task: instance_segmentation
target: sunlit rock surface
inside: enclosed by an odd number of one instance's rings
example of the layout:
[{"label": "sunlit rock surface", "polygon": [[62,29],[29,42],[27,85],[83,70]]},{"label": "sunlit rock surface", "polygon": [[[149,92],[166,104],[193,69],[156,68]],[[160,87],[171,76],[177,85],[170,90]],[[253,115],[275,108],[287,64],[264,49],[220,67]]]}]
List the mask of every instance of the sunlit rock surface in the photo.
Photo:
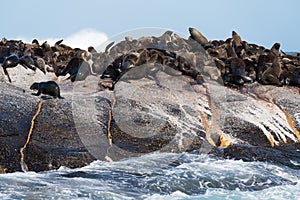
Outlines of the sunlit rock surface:
[{"label": "sunlit rock surface", "polygon": [[[253,84],[240,90],[230,89],[216,83],[208,81],[202,85],[197,85],[191,78],[183,76],[176,77],[160,72],[158,76],[160,85],[151,80],[144,78],[139,80],[119,81],[116,86],[114,91],[104,91],[99,89],[97,85],[97,77],[90,77],[85,81],[77,82],[73,84],[61,82],[61,95],[66,99],[49,99],[43,100],[41,111],[36,119],[30,140],[25,150],[25,162],[30,170],[37,171],[55,169],[61,166],[78,167],[85,165],[96,159],[111,161],[157,151],[177,152],[197,150],[201,153],[211,153],[223,157],[251,160],[264,160],[283,164],[299,169],[300,158],[299,143],[299,132],[300,127],[299,116],[299,89],[291,87],[262,86]],[[22,88],[9,84],[1,82],[0,87],[1,100],[0,115],[0,145],[2,149],[0,156],[0,165],[9,172],[21,170],[20,163],[20,148],[25,144],[33,115],[35,114],[40,97],[33,96],[28,88]],[[109,122],[112,141],[112,146],[110,146],[107,136]],[[113,117],[109,120],[110,111]],[[224,147],[218,147],[223,142]]]}]

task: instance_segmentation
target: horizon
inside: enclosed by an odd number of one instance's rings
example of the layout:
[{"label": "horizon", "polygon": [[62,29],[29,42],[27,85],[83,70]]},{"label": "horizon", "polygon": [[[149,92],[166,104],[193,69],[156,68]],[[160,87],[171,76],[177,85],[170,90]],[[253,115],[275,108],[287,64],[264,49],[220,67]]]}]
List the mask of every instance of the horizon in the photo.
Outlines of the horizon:
[{"label": "horizon", "polygon": [[[187,37],[189,36],[188,28],[193,27],[200,31],[208,40],[224,40],[231,36],[231,31],[235,30],[245,41],[269,48],[276,42],[280,42],[282,50],[288,52],[300,52],[300,41],[298,38],[297,27],[294,22],[298,19],[300,15],[297,10],[300,4],[299,1],[293,0],[283,3],[279,0],[262,2],[257,0],[242,3],[236,0],[225,2],[219,0],[215,0],[208,2],[202,2],[194,0],[187,2],[174,2],[170,0],[166,0],[162,2],[155,0],[146,3],[135,0],[127,2],[119,2],[115,0],[108,2],[104,2],[95,0],[85,1],[87,2],[66,0],[62,2],[57,0],[49,2],[41,2],[37,0],[24,1],[19,0],[5,1],[2,6],[3,10],[0,15],[3,20],[1,24],[1,37],[5,37],[8,39],[21,39],[27,42],[31,42],[35,38],[50,41],[58,39],[64,39],[67,44],[71,37],[75,46],[83,44],[76,44],[76,40],[83,40],[85,46],[94,46],[122,32],[126,32],[135,29],[146,27],[154,27],[173,30]],[[85,30],[87,34],[82,34]]]}]

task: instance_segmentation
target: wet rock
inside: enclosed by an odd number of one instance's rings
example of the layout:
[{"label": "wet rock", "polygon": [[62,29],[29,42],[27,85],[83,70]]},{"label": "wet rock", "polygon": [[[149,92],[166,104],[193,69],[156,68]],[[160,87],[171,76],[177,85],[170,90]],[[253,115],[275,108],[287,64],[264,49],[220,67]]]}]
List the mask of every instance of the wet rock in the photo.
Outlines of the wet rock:
[{"label": "wet rock", "polygon": [[254,161],[271,162],[277,164],[283,165],[296,169],[300,169],[300,147],[299,143],[296,143],[291,145],[292,144],[285,145],[278,147],[273,148],[256,146],[243,145],[241,144],[229,146],[228,148],[220,150],[218,150],[222,152],[218,155],[222,155],[225,158],[241,160],[249,162]]}]

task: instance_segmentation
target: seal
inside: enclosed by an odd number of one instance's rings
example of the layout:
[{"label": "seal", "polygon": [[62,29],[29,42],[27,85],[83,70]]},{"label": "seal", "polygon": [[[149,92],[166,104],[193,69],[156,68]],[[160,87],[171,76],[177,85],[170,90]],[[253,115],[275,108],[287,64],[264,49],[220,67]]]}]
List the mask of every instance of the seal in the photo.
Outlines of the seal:
[{"label": "seal", "polygon": [[7,71],[7,68],[11,68],[16,67],[19,63],[19,57],[15,54],[13,54],[4,59],[4,61],[2,65],[3,69],[4,72],[6,76],[7,76],[10,83],[12,82],[9,75]]},{"label": "seal", "polygon": [[24,66],[25,68],[29,68],[33,70],[34,72],[36,69],[37,68],[33,65],[35,64],[33,59],[32,57],[28,55],[26,55],[22,56],[19,60],[20,64]]},{"label": "seal", "polygon": [[37,57],[35,61],[34,59],[34,66],[39,69],[45,74],[46,74],[45,63],[44,59],[39,57]]},{"label": "seal", "polygon": [[37,39],[33,39],[32,42],[32,44],[34,44],[38,46],[40,46],[40,45]]},{"label": "seal", "polygon": [[268,85],[274,85],[281,86],[283,85],[281,81],[280,80],[280,75],[282,71],[281,67],[281,63],[276,59],[272,64],[272,65],[265,70],[262,75],[262,83]]},{"label": "seal", "polygon": [[234,39],[228,39],[227,41],[226,39],[226,44],[225,48],[227,55],[228,58],[238,58],[238,57],[235,51],[232,46],[233,40]]},{"label": "seal", "polygon": [[246,73],[246,65],[243,59],[239,58],[236,54],[231,44],[231,42],[228,42],[225,48],[227,48],[226,49],[228,56],[227,62],[229,63],[230,73],[225,75],[225,80],[231,83],[237,84],[238,85],[242,85],[246,82],[251,82],[255,81],[251,79]]},{"label": "seal", "polygon": [[280,44],[281,43],[276,42],[278,43],[273,44],[272,48],[271,46],[271,51],[277,55],[279,54]]},{"label": "seal", "polygon": [[30,87],[31,90],[38,90],[38,92],[36,93],[31,93],[34,95],[39,96],[40,94],[44,94],[52,96],[55,98],[57,97],[61,99],[63,98],[60,94],[60,89],[57,83],[53,81],[49,81],[45,82],[37,82],[33,83]]},{"label": "seal", "polygon": [[242,41],[240,36],[234,31],[232,31],[233,46],[235,48],[240,47],[238,46],[242,46]]},{"label": "seal", "polygon": [[46,41],[41,45],[42,50],[45,52],[51,51],[51,47],[49,43]]},{"label": "seal", "polygon": [[106,46],[105,51],[105,53],[108,53],[110,48],[114,45],[115,42],[114,41],[110,43]]},{"label": "seal", "polygon": [[67,79],[71,79],[72,82],[75,81],[76,77],[77,74],[82,63],[83,63],[84,59],[76,57],[75,57],[71,59],[66,66],[62,72],[58,73],[56,73],[56,76],[64,76],[68,74],[70,74],[70,77]]},{"label": "seal", "polygon": [[199,31],[194,28],[189,27],[191,28],[189,28],[190,36],[190,37],[199,43],[203,46],[207,44],[208,42],[207,38],[202,35]]},{"label": "seal", "polygon": [[[270,50],[268,49],[265,50],[264,53],[259,55],[258,60],[257,66],[256,70],[257,78],[258,81],[263,83],[262,78],[264,72],[272,66],[274,62],[277,62],[278,58],[279,51],[280,47],[280,43],[274,43]],[[276,80],[275,82],[277,82]]]},{"label": "seal", "polygon": [[6,57],[8,57],[10,54],[10,48],[6,46],[0,46],[0,63],[3,63]]},{"label": "seal", "polygon": [[291,86],[300,86],[300,68],[296,68],[291,70],[286,69],[281,72],[280,76],[280,80],[283,80],[284,82],[284,84]]},{"label": "seal", "polygon": [[91,54],[97,53],[96,49],[92,46],[88,47],[88,52],[93,53]]},{"label": "seal", "polygon": [[166,31],[166,32],[162,34],[162,35],[158,37],[159,40],[167,42],[171,42],[172,38],[171,40],[171,37],[173,33],[172,31]]},{"label": "seal", "polygon": [[13,54],[5,58],[2,66],[4,69],[9,68],[11,68],[16,67],[19,63],[19,57],[15,54]]}]

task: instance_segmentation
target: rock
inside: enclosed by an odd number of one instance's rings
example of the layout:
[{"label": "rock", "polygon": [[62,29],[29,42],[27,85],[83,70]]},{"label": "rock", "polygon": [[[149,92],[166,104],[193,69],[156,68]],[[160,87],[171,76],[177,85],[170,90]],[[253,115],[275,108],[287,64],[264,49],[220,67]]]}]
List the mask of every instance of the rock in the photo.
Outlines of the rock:
[{"label": "rock", "polygon": [[[193,79],[186,76],[171,76],[163,72],[159,72],[158,77],[162,86],[157,85],[153,80],[145,79],[125,81],[121,80],[117,83],[114,91],[102,91],[97,88],[97,77],[72,85],[73,91],[63,85],[62,94],[66,99],[48,99],[43,101],[41,110],[35,121],[33,131],[28,144],[24,152],[24,160],[30,170],[39,171],[59,168],[60,166],[79,167],[86,165],[96,159],[106,160],[110,161],[157,151],[178,152],[197,150],[202,153],[215,153],[214,148],[225,157],[248,160],[252,159],[271,161],[296,168],[300,156],[299,145],[299,131],[300,127],[299,118],[299,91],[295,88],[254,85],[239,91],[208,81],[203,85],[193,84]],[[2,149],[0,156],[0,166],[8,172],[21,171],[20,160],[20,150],[24,145],[27,138],[32,116],[36,113],[39,98],[31,95],[29,89],[24,90],[6,83],[0,83],[1,100],[2,106],[0,110],[0,145]],[[111,107],[113,117],[110,123],[112,140],[112,147],[107,137]],[[213,142],[218,146],[222,143],[219,139],[227,140],[226,146],[220,147],[215,147],[209,142]],[[114,97],[117,101],[112,104]],[[198,116],[202,112],[202,118]]]},{"label": "rock", "polygon": [[[61,166],[76,167],[84,166],[94,160],[94,159],[81,142],[77,134],[72,115],[71,99],[67,98],[63,100],[51,99],[44,101],[40,112],[36,119],[34,129],[28,145],[24,152],[25,156],[25,162],[30,170],[35,171],[39,171],[52,169],[56,169]],[[20,150],[26,141],[32,117],[36,112],[39,99],[40,98],[30,95],[30,91],[19,88],[5,83],[0,83],[0,91],[1,96],[0,101],[3,106],[0,107],[0,144],[1,148],[0,159],[0,165],[8,170],[6,172],[21,171],[20,162]]]},{"label": "rock", "polygon": [[239,144],[230,146],[226,149],[222,149],[220,155],[224,158],[242,159],[243,160],[248,162],[253,161],[271,162],[277,164],[283,165],[296,169],[300,170],[300,155],[299,151],[300,147],[300,143],[296,143],[292,145],[290,144],[283,145],[279,147],[271,148],[266,147],[252,146]]}]

